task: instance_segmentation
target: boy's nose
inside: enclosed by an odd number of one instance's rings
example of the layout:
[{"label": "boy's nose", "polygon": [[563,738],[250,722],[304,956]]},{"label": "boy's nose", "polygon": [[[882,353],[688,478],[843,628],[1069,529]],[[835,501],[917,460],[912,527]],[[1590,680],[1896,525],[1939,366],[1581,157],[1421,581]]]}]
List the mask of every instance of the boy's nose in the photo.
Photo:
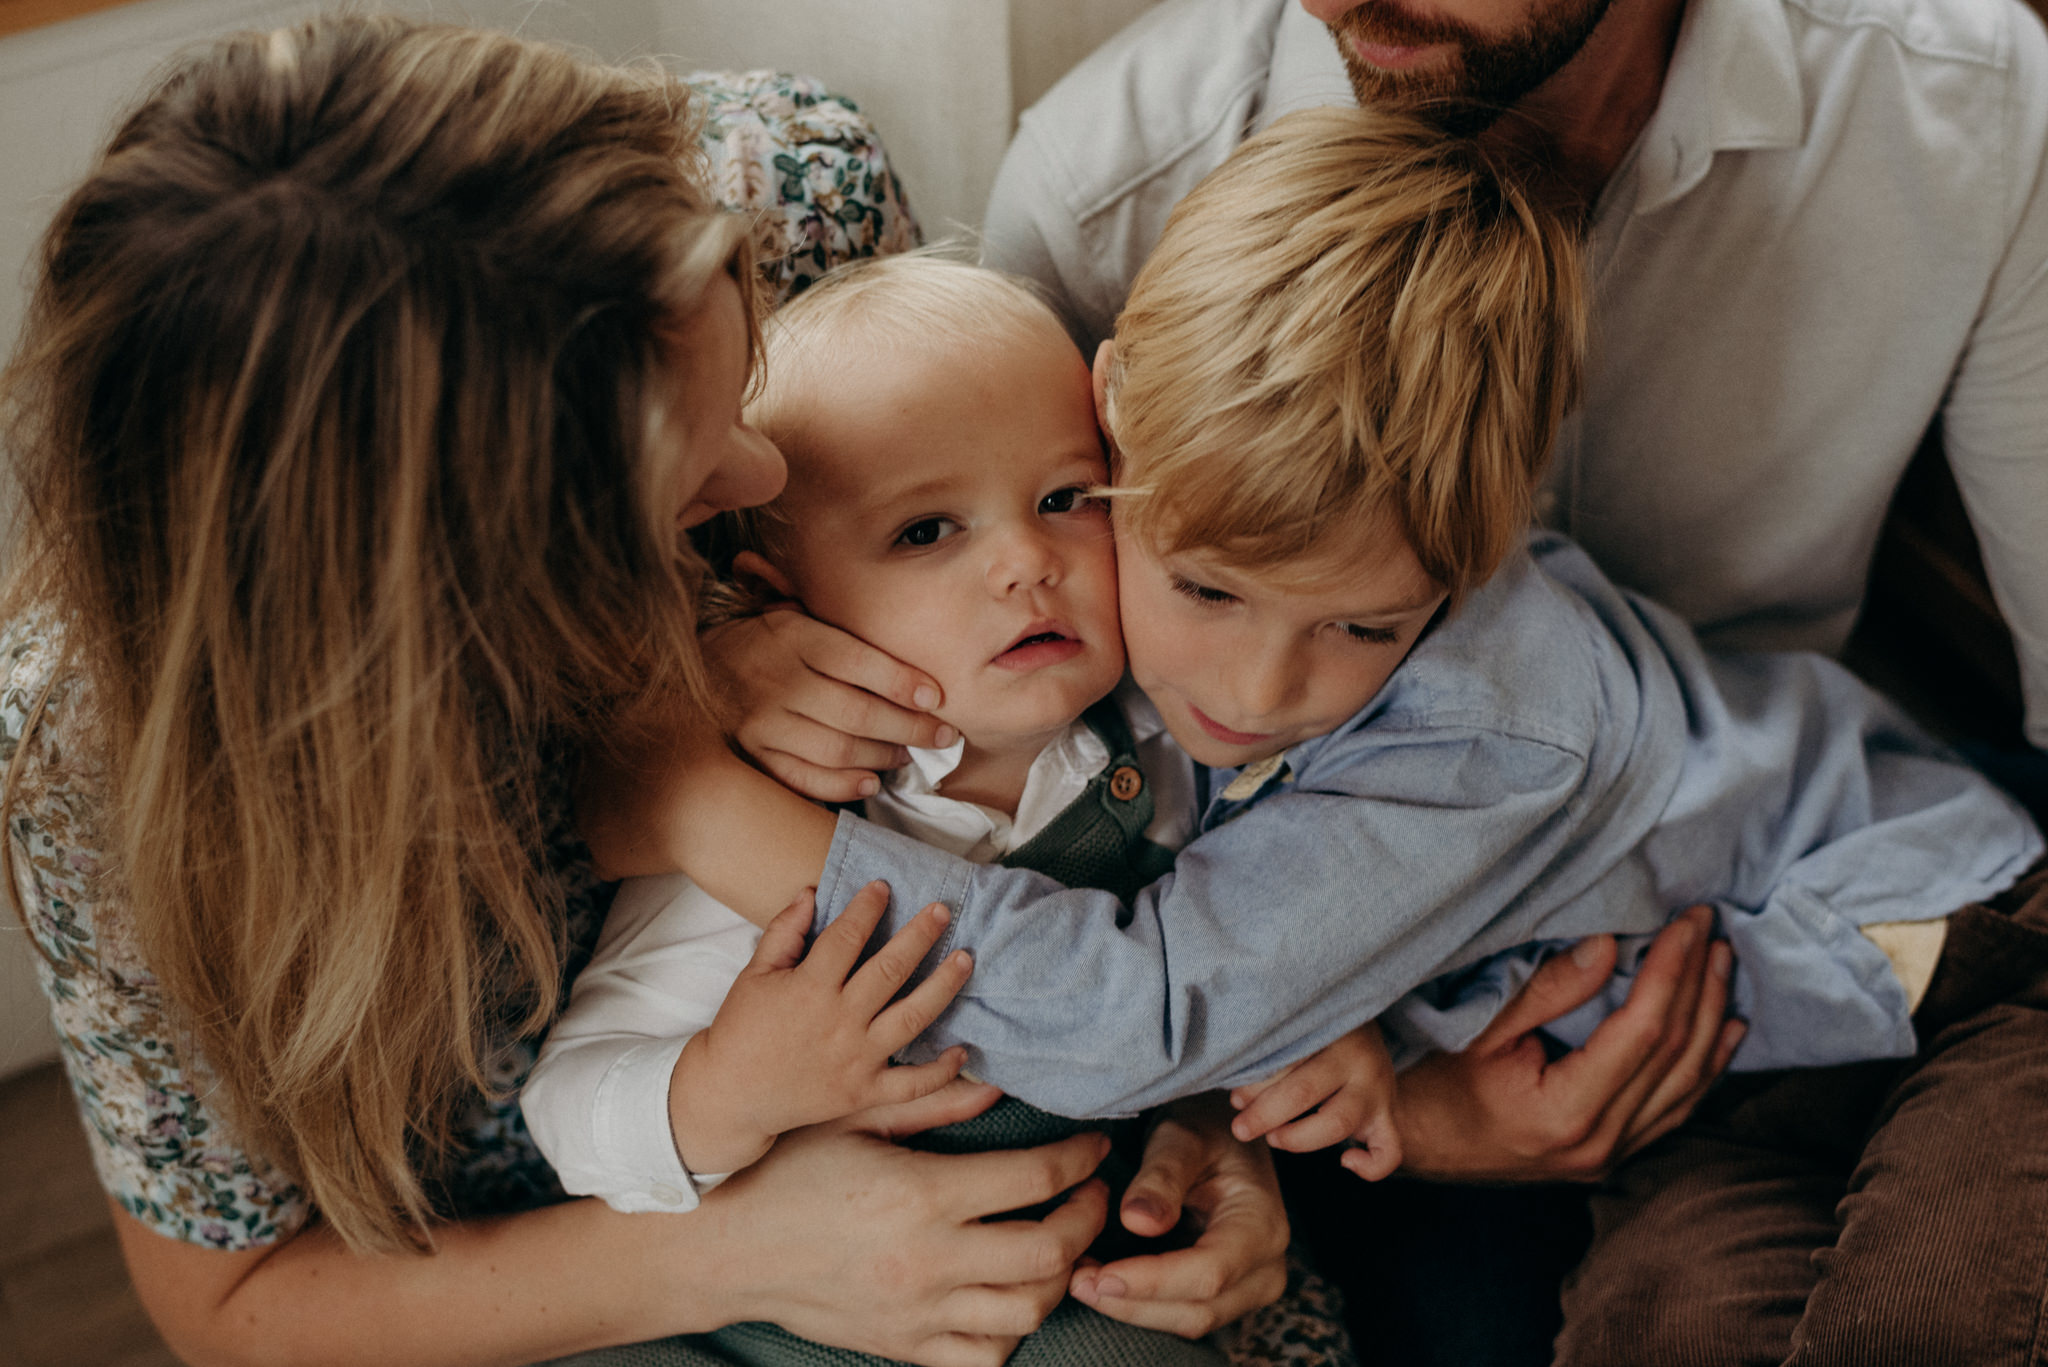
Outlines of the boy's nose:
[{"label": "boy's nose", "polygon": [[1292,699],[1301,673],[1290,651],[1270,649],[1252,649],[1238,657],[1233,673],[1231,690],[1235,704],[1241,709],[1240,724],[1251,725],[1273,717]]},{"label": "boy's nose", "polygon": [[1038,530],[1020,530],[999,536],[990,560],[987,577],[990,591],[998,596],[1036,586],[1057,584],[1061,576],[1061,560],[1056,550]]}]

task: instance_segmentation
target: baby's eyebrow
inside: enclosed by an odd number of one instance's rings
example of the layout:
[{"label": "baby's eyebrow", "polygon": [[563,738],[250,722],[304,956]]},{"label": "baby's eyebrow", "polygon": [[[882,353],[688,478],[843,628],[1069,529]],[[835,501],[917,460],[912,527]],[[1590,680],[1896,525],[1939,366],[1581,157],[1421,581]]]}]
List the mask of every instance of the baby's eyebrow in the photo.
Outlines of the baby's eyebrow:
[{"label": "baby's eyebrow", "polygon": [[853,503],[856,513],[871,513],[886,510],[904,503],[940,496],[952,488],[954,481],[946,476],[903,483],[885,482],[877,484],[871,483],[862,488]]}]

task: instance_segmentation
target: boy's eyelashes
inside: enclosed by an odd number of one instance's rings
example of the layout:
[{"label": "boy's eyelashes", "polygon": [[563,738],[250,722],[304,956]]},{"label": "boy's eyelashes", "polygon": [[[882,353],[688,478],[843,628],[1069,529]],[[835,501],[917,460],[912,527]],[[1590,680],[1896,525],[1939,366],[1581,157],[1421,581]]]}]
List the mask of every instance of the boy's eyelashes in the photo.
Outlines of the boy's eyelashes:
[{"label": "boy's eyelashes", "polygon": [[1171,574],[1170,579],[1171,587],[1178,593],[1200,603],[1218,605],[1237,601],[1235,596],[1225,591],[1206,586],[1178,574]]},{"label": "boy's eyelashes", "polygon": [[911,522],[895,537],[894,545],[916,548],[929,547],[957,533],[961,527],[953,519],[944,517],[926,517]]},{"label": "boy's eyelashes", "polygon": [[[929,515],[913,519],[895,534],[892,545],[910,548],[924,548],[932,546],[964,530],[960,521],[949,516]],[[1043,516],[1093,511],[1102,505],[1102,500],[1093,498],[1088,494],[1089,485],[1064,486],[1040,498],[1036,506],[1037,514]]]},{"label": "boy's eyelashes", "polygon": [[[1175,591],[1196,602],[1208,605],[1223,605],[1239,601],[1237,597],[1229,592],[1204,585],[1177,573],[1171,573],[1168,580]],[[1338,624],[1347,638],[1362,644],[1379,646],[1396,645],[1400,639],[1399,633],[1395,628],[1366,626],[1358,623],[1347,622]]]}]

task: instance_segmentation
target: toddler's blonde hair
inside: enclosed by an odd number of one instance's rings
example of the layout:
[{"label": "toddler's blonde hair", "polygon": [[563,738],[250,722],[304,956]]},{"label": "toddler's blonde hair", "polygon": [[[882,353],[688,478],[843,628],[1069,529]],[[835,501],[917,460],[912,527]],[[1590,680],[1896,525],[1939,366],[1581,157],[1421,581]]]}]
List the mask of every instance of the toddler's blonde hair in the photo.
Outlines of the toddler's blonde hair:
[{"label": "toddler's blonde hair", "polygon": [[[943,244],[927,249],[852,262],[834,269],[774,312],[762,326],[766,368],[758,391],[748,405],[747,419],[783,451],[795,486],[833,429],[831,414],[817,412],[810,399],[822,369],[858,365],[863,354],[905,345],[971,348],[1039,331],[1065,336],[1057,315],[1027,281],[958,258]],[[724,514],[705,529],[706,556],[722,574],[740,551],[752,550],[775,562],[787,547],[789,525],[778,502]],[[728,583],[713,595],[705,611],[715,620],[727,620],[762,607],[758,595]],[[1000,352],[986,350],[987,365],[1000,365]]]},{"label": "toddler's blonde hair", "polygon": [[1403,114],[1328,107],[1288,115],[1245,143],[1177,207],[1117,322],[1107,418],[1116,449],[1117,514],[1126,530],[1165,554],[1205,548],[1246,569],[1264,570],[1314,553],[1327,534],[1391,516],[1429,575],[1457,598],[1490,575],[1524,531],[1557,425],[1578,397],[1587,329],[1576,227],[1532,199],[1477,146]]}]

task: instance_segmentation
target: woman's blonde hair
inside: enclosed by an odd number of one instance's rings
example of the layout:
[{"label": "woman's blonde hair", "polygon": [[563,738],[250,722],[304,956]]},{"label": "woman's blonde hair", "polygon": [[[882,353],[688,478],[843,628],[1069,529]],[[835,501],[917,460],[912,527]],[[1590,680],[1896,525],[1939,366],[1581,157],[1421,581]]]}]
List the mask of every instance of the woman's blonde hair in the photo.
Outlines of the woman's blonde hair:
[{"label": "woman's blonde hair", "polygon": [[1177,207],[1118,319],[1108,393],[1120,521],[1166,553],[1206,547],[1247,568],[1268,569],[1312,552],[1325,534],[1391,515],[1427,572],[1455,598],[1490,575],[1529,524],[1533,491],[1560,421],[1577,397],[1587,330],[1576,227],[1534,201],[1477,146],[1404,114],[1328,107],[1288,115],[1245,143]]},{"label": "woman's blonde hair", "polygon": [[212,1067],[243,1141],[299,1179],[320,1215],[356,1248],[426,1241],[431,1176],[452,1145],[452,1109],[486,1081],[493,1045],[552,1018],[563,968],[563,906],[542,871],[544,756],[574,751],[625,698],[655,688],[705,698],[693,625],[698,565],[675,531],[683,475],[675,343],[713,280],[752,280],[743,227],[707,199],[687,92],[660,72],[607,69],[503,34],[345,16],[226,40],[170,70],[128,119],[49,229],[23,344],[4,386],[25,514],[10,607],[49,613],[92,693],[110,793],[108,836],[140,949],[182,1029]]}]

